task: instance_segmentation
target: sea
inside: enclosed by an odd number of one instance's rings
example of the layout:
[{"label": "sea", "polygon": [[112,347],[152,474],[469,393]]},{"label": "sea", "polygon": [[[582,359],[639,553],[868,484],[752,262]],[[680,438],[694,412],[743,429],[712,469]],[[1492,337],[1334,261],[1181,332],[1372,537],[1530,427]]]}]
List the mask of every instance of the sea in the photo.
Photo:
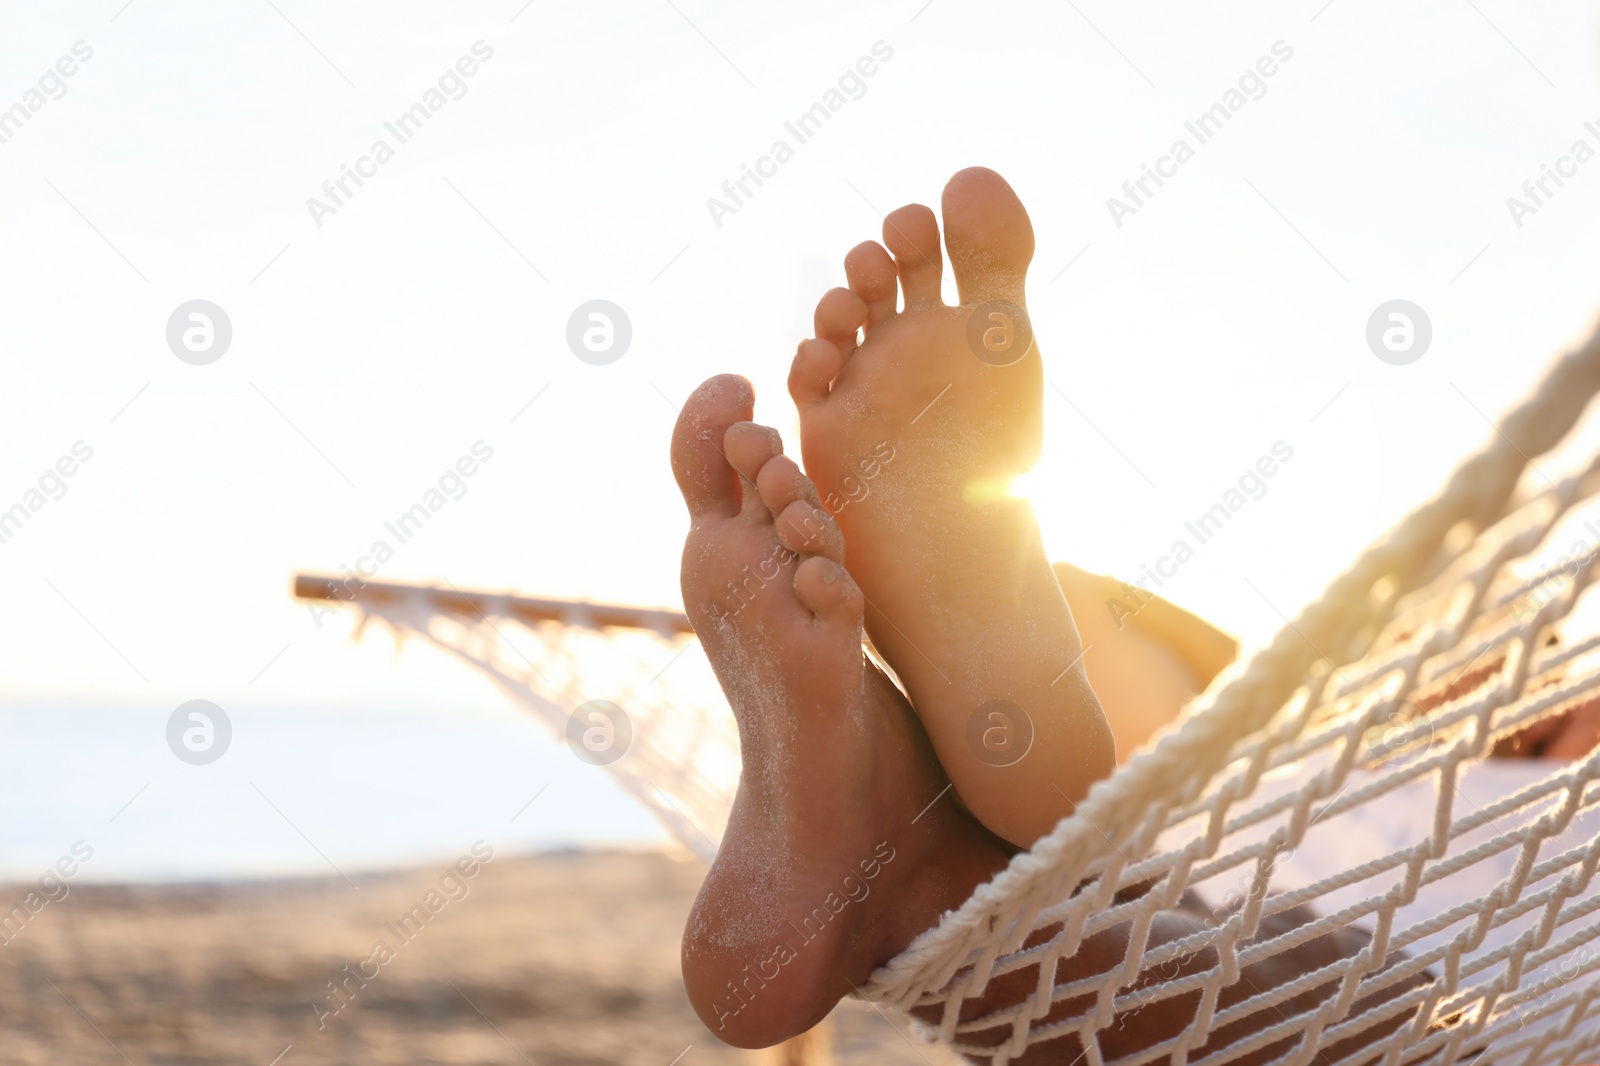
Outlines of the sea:
[{"label": "sea", "polygon": [[207,735],[186,713],[175,728],[173,705],[27,702],[0,705],[0,882],[23,885],[68,868],[77,882],[202,882],[252,878],[325,876],[350,878],[369,871],[452,862],[481,840],[501,853],[668,846],[668,838],[648,815],[611,783],[604,768],[581,760],[539,723],[517,712],[366,709],[228,705],[225,725]]}]

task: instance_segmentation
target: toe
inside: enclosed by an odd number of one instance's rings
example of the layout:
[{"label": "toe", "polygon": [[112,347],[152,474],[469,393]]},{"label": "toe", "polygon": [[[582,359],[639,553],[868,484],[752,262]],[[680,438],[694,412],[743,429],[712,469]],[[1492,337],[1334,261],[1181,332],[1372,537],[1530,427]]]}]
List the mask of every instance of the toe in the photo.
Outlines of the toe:
[{"label": "toe", "polygon": [[946,241],[962,305],[999,300],[1022,305],[1024,278],[1034,250],[1034,235],[1027,212],[1007,182],[997,172],[976,166],[959,172],[950,180],[943,193],[942,208]]},{"label": "toe", "polygon": [[778,515],[796,501],[805,501],[814,506],[821,506],[818,494],[813,483],[792,460],[785,456],[776,456],[762,467],[754,480],[763,503],[773,515]]},{"label": "toe", "polygon": [[724,452],[730,464],[749,481],[755,482],[758,474],[769,461],[783,452],[781,436],[776,429],[749,421],[741,421],[729,426],[724,437]]},{"label": "toe", "polygon": [[795,574],[794,589],[797,597],[820,621],[836,623],[846,626],[858,626],[862,623],[863,601],[861,592],[846,570],[834,560],[818,556],[803,559]]},{"label": "toe", "polygon": [[836,288],[827,292],[818,303],[813,317],[817,337],[834,344],[839,350],[841,359],[847,358],[857,345],[857,331],[867,320],[867,307],[861,298],[848,289]]},{"label": "toe", "polygon": [[941,286],[942,263],[937,223],[931,210],[919,203],[898,208],[886,217],[884,223],[884,243],[895,258],[900,282],[905,295],[906,309],[941,303]]},{"label": "toe", "polygon": [[843,366],[843,356],[836,345],[826,340],[814,338],[801,342],[794,359],[788,381],[789,391],[798,408],[803,410],[828,397],[830,386]]},{"label": "toe", "polygon": [[733,516],[741,509],[742,495],[738,475],[723,453],[723,441],[729,426],[736,422],[748,420],[753,412],[754,392],[749,380],[737,375],[719,375],[703,383],[684,404],[674,430],[671,448],[671,463],[676,479],[692,517],[711,515]]},{"label": "toe", "polygon": [[894,262],[883,246],[874,241],[866,241],[853,248],[845,257],[845,267],[850,290],[865,303],[867,311],[866,324],[869,329],[877,323],[895,314],[897,299],[897,275]]},{"label": "toe", "polygon": [[825,557],[842,564],[844,559],[844,538],[836,523],[826,512],[809,500],[798,499],[788,505],[775,518],[775,528],[781,543],[790,550],[807,556],[816,555]]}]

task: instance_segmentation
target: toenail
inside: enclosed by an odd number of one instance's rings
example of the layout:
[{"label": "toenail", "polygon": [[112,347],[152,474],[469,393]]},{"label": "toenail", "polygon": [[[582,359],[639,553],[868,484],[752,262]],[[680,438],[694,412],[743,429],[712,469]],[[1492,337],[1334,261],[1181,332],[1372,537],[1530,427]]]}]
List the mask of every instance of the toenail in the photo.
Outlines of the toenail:
[{"label": "toenail", "polygon": [[839,574],[839,566],[828,559],[822,579],[825,585],[831,585],[837,581]]}]

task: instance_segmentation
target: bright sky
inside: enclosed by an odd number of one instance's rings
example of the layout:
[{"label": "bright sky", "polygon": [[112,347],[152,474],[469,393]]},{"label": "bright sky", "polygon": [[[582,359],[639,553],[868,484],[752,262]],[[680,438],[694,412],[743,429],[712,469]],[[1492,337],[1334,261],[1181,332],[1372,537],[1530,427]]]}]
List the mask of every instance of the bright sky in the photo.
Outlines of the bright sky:
[{"label": "bright sky", "polygon": [[[1428,493],[1596,311],[1592,249],[1600,245],[1600,161],[1561,163],[1579,141],[1600,150],[1594,14],[1588,4],[1442,0],[1397,9],[1365,0],[1238,4],[974,3],[811,4],[804,15],[702,0],[614,4],[187,4],[102,1],[10,7],[0,21],[0,111],[21,102],[79,41],[92,50],[0,147],[0,511],[20,501],[81,440],[94,453],[0,550],[0,693],[12,702],[164,707],[201,697],[229,707],[398,708],[510,714],[495,690],[437,654],[348,642],[348,626],[314,618],[287,595],[292,572],[351,564],[480,440],[493,454],[380,577],[675,606],[683,515],[665,460],[676,405],[707,375],[732,369],[756,381],[759,415],[798,443],[782,379],[818,295],[841,281],[843,252],[880,231],[880,213],[913,199],[934,204],[949,173],[979,162],[1005,173],[1031,210],[1038,241],[1029,304],[1047,363],[1047,456],[1033,482],[1050,547],[1061,558],[1132,580],[1281,440],[1292,457],[1163,590],[1254,641],[1265,638],[1367,542]],[[569,314],[591,298],[616,302],[632,321],[632,346],[605,367],[579,361],[564,340]],[[1364,339],[1373,309],[1396,298],[1419,304],[1432,322],[1432,347],[1409,366],[1380,362]],[[208,366],[179,361],[165,340],[169,315],[197,298],[219,304],[232,323],[231,347]],[[888,54],[816,136],[798,146],[784,125],[826,97],[873,47]],[[715,220],[706,201],[784,137],[795,153],[734,213]],[[306,203],[382,138],[395,150],[335,211],[314,219]],[[1106,202],[1184,139],[1194,151],[1136,211],[1114,220]],[[481,43],[469,77],[446,77],[448,101],[404,144],[386,129]],[[1276,50],[1272,76],[1244,83],[1245,103],[1203,144],[1187,128]],[[1547,165],[1571,174],[1518,223],[1506,203]]]}]

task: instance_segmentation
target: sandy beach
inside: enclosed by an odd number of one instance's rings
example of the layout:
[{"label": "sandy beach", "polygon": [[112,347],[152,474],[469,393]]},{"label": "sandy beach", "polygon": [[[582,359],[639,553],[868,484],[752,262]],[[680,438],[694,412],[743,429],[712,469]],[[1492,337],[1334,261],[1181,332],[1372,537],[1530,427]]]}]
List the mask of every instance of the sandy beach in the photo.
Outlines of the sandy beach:
[{"label": "sandy beach", "polygon": [[[693,1014],[680,983],[677,957],[680,928],[703,871],[699,864],[658,853],[597,852],[523,857],[495,856],[464,878],[451,862],[385,874],[189,886],[75,884],[10,934],[0,953],[0,1059],[9,1064],[111,1063],[150,1064],[455,1064],[523,1066],[658,1066],[749,1062],[748,1054],[720,1045]],[[957,1060],[857,1001],[847,1001],[833,1014],[839,1062],[947,1066]],[[8,885],[0,896],[7,907],[22,901],[33,885]]]}]

